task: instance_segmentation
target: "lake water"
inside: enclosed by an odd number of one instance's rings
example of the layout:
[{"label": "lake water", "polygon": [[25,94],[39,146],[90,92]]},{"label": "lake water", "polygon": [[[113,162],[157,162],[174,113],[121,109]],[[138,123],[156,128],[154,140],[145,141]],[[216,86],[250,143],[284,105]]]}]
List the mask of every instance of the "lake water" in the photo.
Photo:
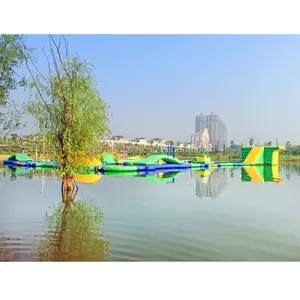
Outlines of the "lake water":
[{"label": "lake water", "polygon": [[58,175],[54,171],[12,170],[5,168],[0,168],[0,261],[56,261],[60,260],[81,261],[260,261],[300,261],[300,166],[279,166],[279,176],[282,182],[249,182],[255,177],[250,169],[247,174],[240,169],[217,169],[211,172],[197,173],[189,170],[180,174],[167,182],[159,182],[161,176],[143,177],[127,177],[99,176],[93,184],[78,183],[79,189],[73,204],[68,206],[62,204],[60,181]]}]

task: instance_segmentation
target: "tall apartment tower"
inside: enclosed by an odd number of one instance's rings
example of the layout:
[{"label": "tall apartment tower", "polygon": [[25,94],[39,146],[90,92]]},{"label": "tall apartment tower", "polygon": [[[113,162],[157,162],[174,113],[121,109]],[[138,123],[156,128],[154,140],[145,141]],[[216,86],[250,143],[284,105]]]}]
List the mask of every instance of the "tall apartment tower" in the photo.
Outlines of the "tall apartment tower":
[{"label": "tall apartment tower", "polygon": [[214,114],[214,113],[209,114],[211,115],[205,115],[201,114],[195,117],[195,133],[200,133],[204,131],[206,127],[207,129],[209,134],[210,140],[210,142],[213,148],[218,149],[223,149],[224,146],[227,147],[227,128],[223,121],[219,118],[219,116]]}]

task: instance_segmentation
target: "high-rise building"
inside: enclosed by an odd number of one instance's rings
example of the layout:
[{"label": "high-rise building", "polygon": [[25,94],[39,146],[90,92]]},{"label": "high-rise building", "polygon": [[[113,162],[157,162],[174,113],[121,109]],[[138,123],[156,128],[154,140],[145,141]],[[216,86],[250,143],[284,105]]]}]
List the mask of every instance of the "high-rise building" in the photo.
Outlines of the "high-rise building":
[{"label": "high-rise building", "polygon": [[201,114],[195,117],[195,133],[201,133],[207,128],[209,134],[211,146],[215,149],[223,149],[224,146],[227,147],[227,128],[223,121],[221,120],[219,116],[214,114],[214,113],[209,114],[211,115],[205,115]]}]

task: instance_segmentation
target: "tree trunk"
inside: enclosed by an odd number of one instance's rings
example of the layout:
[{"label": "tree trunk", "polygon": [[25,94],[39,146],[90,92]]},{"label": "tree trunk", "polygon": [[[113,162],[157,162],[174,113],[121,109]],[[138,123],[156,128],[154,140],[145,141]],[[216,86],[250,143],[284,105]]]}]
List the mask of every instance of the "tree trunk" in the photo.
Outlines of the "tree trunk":
[{"label": "tree trunk", "polygon": [[65,202],[72,200],[73,196],[74,189],[75,187],[75,183],[71,174],[69,173],[67,173],[63,175],[62,182],[62,188],[63,198]]}]

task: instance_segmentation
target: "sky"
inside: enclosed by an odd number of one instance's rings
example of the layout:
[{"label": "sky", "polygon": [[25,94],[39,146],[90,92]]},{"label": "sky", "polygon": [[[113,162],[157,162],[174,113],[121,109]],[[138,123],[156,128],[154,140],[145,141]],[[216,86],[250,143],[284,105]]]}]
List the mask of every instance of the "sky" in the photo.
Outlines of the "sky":
[{"label": "sky", "polygon": [[[195,117],[198,113],[209,114],[213,112],[219,115],[227,126],[228,141],[233,140],[237,143],[248,141],[250,136],[260,143],[271,140],[275,143],[276,137],[282,146],[289,140],[294,144],[300,144],[299,126],[300,96],[300,36],[294,35],[66,35],[70,53],[76,53],[94,66],[93,75],[102,98],[111,107],[110,111],[112,115],[110,127],[113,135],[123,135],[129,138],[144,137],[148,139],[159,137],[166,139],[188,141],[194,129]],[[48,35],[27,35],[26,41],[29,47],[34,48],[40,70],[45,70],[45,60],[41,47],[48,49]],[[20,102],[27,101],[28,94],[20,88],[11,94],[12,98]],[[29,125],[19,133],[26,134],[34,129],[30,119]],[[24,67],[19,73],[26,74]]]}]

